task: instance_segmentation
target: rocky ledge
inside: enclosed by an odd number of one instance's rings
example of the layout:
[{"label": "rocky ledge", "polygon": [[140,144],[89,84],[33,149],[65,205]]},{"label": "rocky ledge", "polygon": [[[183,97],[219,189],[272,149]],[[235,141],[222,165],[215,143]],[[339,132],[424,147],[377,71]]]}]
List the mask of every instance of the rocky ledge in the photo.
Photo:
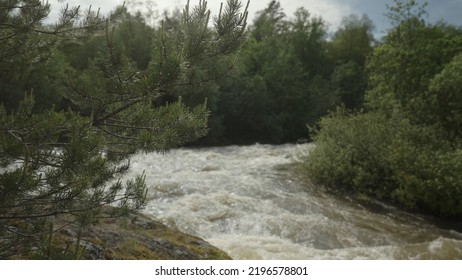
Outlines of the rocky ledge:
[{"label": "rocky ledge", "polygon": [[71,255],[80,259],[99,259],[106,260],[119,259],[126,260],[212,260],[231,259],[226,253],[199,238],[168,227],[160,222],[138,213],[132,214],[125,218],[109,219],[104,219],[96,225],[86,228],[79,236],[77,227],[69,226],[55,233],[53,237],[53,247],[55,252],[50,254],[51,258],[55,256]]}]

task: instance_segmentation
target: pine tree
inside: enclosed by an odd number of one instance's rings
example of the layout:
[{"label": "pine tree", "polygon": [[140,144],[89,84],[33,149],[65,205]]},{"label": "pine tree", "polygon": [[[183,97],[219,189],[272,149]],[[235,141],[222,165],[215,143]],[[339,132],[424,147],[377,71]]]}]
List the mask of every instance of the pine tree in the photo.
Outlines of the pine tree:
[{"label": "pine tree", "polygon": [[39,114],[33,114],[34,100],[32,87],[17,108],[0,108],[0,258],[28,257],[28,252],[34,251],[40,255],[54,229],[53,224],[77,223],[82,229],[102,218],[123,215],[143,207],[146,197],[146,187],[143,174],[124,182],[120,177],[130,166],[129,156],[137,152],[164,152],[206,135],[208,114],[206,103],[193,109],[188,109],[180,100],[164,104],[157,101],[170,91],[181,86],[187,88],[217,77],[195,74],[195,65],[217,61],[232,61],[227,58],[235,53],[243,38],[247,15],[247,7],[241,14],[242,4],[236,0],[229,0],[214,21],[214,28],[210,24],[210,13],[204,0],[192,9],[188,3],[184,10],[179,28],[173,31],[162,28],[156,35],[155,48],[147,70],[141,72],[124,53],[125,47],[117,37],[117,11],[105,18],[90,10],[83,12],[78,8],[66,8],[57,24],[51,27],[42,25],[43,20],[48,14],[50,7],[39,0],[2,0],[0,6],[0,70],[2,75],[19,76],[33,68],[36,62],[47,59],[59,37],[77,40],[90,33],[104,37],[105,45],[95,56],[87,70],[78,74],[69,72],[68,90],[65,94],[74,104],[73,109],[58,111],[51,109]]}]

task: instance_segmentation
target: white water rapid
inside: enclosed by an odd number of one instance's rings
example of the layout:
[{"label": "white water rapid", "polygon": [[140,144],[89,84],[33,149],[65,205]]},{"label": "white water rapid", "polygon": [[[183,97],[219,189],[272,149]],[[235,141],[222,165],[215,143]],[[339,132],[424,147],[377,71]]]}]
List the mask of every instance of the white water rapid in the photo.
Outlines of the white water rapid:
[{"label": "white water rapid", "polygon": [[377,211],[367,209],[351,199],[328,193],[296,176],[291,170],[291,165],[299,153],[309,151],[310,145],[285,145],[281,146],[256,145],[243,147],[233,146],[216,148],[178,149],[164,155],[156,154],[138,155],[131,159],[132,167],[129,176],[145,171],[147,183],[149,187],[148,202],[145,212],[185,232],[201,237],[226,252],[234,259],[462,259],[462,234],[454,230],[441,229],[419,216],[404,213],[390,207]]}]

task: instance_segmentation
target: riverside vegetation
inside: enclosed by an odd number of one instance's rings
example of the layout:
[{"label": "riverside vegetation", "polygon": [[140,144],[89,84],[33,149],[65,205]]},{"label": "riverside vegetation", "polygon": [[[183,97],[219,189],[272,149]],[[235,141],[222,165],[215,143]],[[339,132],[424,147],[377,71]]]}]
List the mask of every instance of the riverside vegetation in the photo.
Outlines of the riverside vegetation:
[{"label": "riverside vegetation", "polygon": [[[246,8],[238,1],[228,0],[213,21],[205,1],[156,18],[154,12],[128,12],[139,8],[131,1],[104,17],[92,9],[65,8],[56,24],[43,24],[50,6],[38,0],[0,0],[0,169],[0,258],[58,257],[75,258],[83,255],[80,250],[61,250],[54,245],[81,247],[89,241],[82,239],[94,226],[113,219],[121,221],[146,205],[146,186],[143,174],[126,182],[117,179],[129,169],[131,155],[139,151],[165,152],[181,145],[217,145],[261,143],[280,144],[306,138],[317,143],[306,160],[305,170],[312,181],[333,188],[351,191],[397,204],[409,210],[423,211],[441,217],[457,219],[462,218],[462,83],[462,29],[442,22],[435,24],[425,22],[425,7],[412,0],[396,0],[386,15],[394,25],[380,42],[373,37],[373,22],[366,16],[350,15],[331,36],[325,21],[301,7],[291,18],[286,15],[278,1],[271,1],[267,7],[258,13],[248,29]],[[60,234],[70,227],[74,228],[68,239]],[[135,253],[134,257],[157,258]],[[209,253],[197,257],[222,255]]]},{"label": "riverside vegetation", "polygon": [[342,108],[321,120],[319,131],[315,137],[317,145],[307,162],[307,169],[313,179],[328,186],[344,188],[397,204],[407,209],[421,211],[443,217],[458,219],[462,218],[462,87],[460,76],[462,72],[462,33],[460,29],[442,24],[430,25],[423,20],[424,6],[419,6],[413,1],[407,1],[389,9],[388,17],[397,24],[386,36],[383,43],[375,47],[367,62],[368,85],[363,112],[350,112]]}]

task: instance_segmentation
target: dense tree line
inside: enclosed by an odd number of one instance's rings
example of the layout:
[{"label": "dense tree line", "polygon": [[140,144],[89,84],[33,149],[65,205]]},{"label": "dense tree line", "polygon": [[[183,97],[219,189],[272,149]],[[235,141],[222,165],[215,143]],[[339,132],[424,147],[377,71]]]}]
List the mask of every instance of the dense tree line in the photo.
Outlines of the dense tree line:
[{"label": "dense tree line", "polygon": [[271,1],[267,8],[259,12],[249,29],[246,40],[240,52],[235,71],[220,84],[216,109],[212,111],[211,118],[219,124],[218,133],[212,134],[206,141],[217,144],[282,143],[310,138],[305,127],[316,125],[320,117],[341,104],[351,109],[361,108],[366,85],[365,70],[365,62],[375,42],[372,33],[374,27],[369,17],[352,15],[344,19],[341,26],[330,38],[326,22],[320,17],[314,17],[304,8],[299,8],[292,17],[287,17],[278,1]]},{"label": "dense tree line", "polygon": [[[307,139],[306,125],[315,125],[320,117],[342,104],[351,109],[361,108],[366,84],[365,73],[365,61],[374,44],[372,33],[374,27],[370,19],[353,15],[345,18],[340,28],[330,37],[326,22],[320,17],[314,17],[304,8],[298,9],[293,16],[287,16],[278,1],[271,1],[267,8],[259,12],[245,34],[246,39],[238,55],[219,60],[202,60],[198,57],[194,65],[181,65],[189,68],[189,76],[185,76],[182,82],[170,88],[164,88],[162,96],[156,100],[158,105],[176,101],[181,96],[184,104],[191,108],[201,104],[207,99],[207,106],[210,111],[208,135],[194,144],[199,145],[211,145],[294,142],[300,139]],[[6,108],[15,108],[23,97],[25,91],[34,90],[35,102],[34,112],[42,112],[52,106],[57,110],[71,108],[91,112],[91,108],[75,107],[76,102],[66,89],[70,79],[74,84],[96,89],[93,71],[98,71],[98,60],[102,60],[101,47],[107,40],[106,35],[100,33],[87,38],[59,40],[46,59],[37,62],[31,71],[21,72],[21,77],[10,78],[4,75],[0,81],[10,94],[0,97]],[[147,24],[151,19],[140,13],[131,14],[125,9],[122,16],[115,23],[111,36],[132,63],[131,67],[141,72],[146,71],[164,43],[161,34],[177,34],[182,22],[182,12],[178,10],[164,15],[158,23],[152,26]],[[199,38],[210,36],[207,29]]]}]

